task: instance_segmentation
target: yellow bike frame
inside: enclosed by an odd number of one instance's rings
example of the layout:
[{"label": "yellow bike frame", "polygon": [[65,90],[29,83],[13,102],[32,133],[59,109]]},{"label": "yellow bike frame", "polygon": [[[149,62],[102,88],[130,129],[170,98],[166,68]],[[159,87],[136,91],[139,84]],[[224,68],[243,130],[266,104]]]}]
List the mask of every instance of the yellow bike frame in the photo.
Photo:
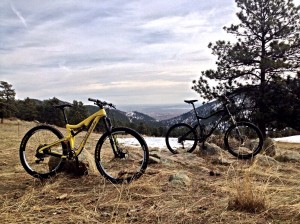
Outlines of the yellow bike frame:
[{"label": "yellow bike frame", "polygon": [[[106,116],[106,112],[104,108],[101,108],[101,109],[79,123],[75,125],[66,124],[66,136],[63,138],[59,140],[40,148],[37,153],[43,154],[47,154],[43,151],[47,151],[49,149],[51,150],[51,147],[62,143],[63,142],[67,144],[69,143],[69,148],[73,151],[74,155],[74,156],[78,156],[82,151],[90,135],[94,130],[97,124],[101,118]],[[83,127],[87,127],[89,126],[90,124],[90,126],[86,134],[81,142],[77,150],[74,149],[75,145],[75,135],[80,132],[80,131],[74,134],[74,131],[82,129]],[[54,152],[50,151],[50,154],[48,151],[48,154],[56,155],[57,156],[63,158],[67,158],[67,156],[57,152]]]}]

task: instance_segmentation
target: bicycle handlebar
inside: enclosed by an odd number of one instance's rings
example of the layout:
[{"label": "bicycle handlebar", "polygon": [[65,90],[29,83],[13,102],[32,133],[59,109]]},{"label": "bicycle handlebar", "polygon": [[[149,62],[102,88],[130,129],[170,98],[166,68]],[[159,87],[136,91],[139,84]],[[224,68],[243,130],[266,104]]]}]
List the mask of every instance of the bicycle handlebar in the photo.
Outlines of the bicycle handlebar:
[{"label": "bicycle handlebar", "polygon": [[112,108],[116,109],[115,105],[114,105],[111,103],[109,103],[105,101],[101,101],[97,99],[89,98],[88,99],[88,100],[94,102],[94,104],[100,106],[98,107],[108,106]]}]

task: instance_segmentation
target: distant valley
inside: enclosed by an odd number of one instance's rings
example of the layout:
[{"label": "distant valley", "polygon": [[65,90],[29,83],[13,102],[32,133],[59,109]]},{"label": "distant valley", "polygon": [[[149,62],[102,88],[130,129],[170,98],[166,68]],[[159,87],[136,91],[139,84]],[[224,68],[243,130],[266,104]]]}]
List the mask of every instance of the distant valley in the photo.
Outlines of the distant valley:
[{"label": "distant valley", "polygon": [[158,121],[166,120],[178,116],[187,112],[191,110],[192,108],[191,106],[182,102],[182,104],[176,104],[162,105],[164,104],[156,105],[121,105],[117,107],[119,110],[127,112],[137,111],[141,113],[145,114],[153,118]]}]

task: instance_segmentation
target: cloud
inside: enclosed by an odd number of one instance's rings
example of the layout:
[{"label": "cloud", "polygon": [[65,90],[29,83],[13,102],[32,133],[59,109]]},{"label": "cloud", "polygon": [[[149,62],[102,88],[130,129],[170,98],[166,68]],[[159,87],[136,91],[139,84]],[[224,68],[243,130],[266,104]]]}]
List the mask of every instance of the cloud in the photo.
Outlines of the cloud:
[{"label": "cloud", "polygon": [[21,99],[27,97],[43,99],[55,96],[64,100],[85,100],[89,97],[111,96],[111,101],[134,103],[142,103],[147,98],[153,103],[161,103],[165,102],[174,103],[184,96],[197,96],[190,88],[193,79],[197,79],[201,71],[215,66],[213,57],[207,46],[210,41],[227,38],[222,28],[225,24],[230,22],[234,13],[233,1],[214,0],[201,2],[194,0],[154,1],[123,1],[119,0],[107,1],[46,1],[41,4],[36,0],[26,1],[1,1],[0,6],[0,80],[5,80],[12,84],[16,91],[17,97]]},{"label": "cloud", "polygon": [[23,25],[27,28],[28,28],[26,21],[19,11],[16,9],[12,3],[10,3],[10,7],[11,9],[14,13],[19,19]]}]

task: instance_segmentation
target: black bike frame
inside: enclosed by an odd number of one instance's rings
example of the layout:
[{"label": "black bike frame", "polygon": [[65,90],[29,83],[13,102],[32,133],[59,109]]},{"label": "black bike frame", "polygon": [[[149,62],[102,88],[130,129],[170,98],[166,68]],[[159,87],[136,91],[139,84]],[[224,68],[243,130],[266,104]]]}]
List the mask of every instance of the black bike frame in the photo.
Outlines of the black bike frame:
[{"label": "black bike frame", "polygon": [[[223,103],[223,105],[224,109],[220,110],[217,111],[207,117],[205,117],[199,116],[196,110],[194,103],[191,103],[193,107],[194,112],[197,120],[197,124],[191,128],[193,129],[191,130],[195,130],[197,134],[196,128],[197,129],[199,125],[199,128],[200,130],[198,142],[205,142],[206,139],[215,131],[217,127],[221,122],[225,120],[224,118],[227,116],[229,116],[233,124],[236,124],[236,122],[227,105],[227,103]],[[208,119],[218,114],[222,114],[222,116],[216,124],[210,129],[208,134],[205,134],[204,132],[204,128],[200,121]],[[190,132],[189,131],[186,135],[190,134]]]}]

